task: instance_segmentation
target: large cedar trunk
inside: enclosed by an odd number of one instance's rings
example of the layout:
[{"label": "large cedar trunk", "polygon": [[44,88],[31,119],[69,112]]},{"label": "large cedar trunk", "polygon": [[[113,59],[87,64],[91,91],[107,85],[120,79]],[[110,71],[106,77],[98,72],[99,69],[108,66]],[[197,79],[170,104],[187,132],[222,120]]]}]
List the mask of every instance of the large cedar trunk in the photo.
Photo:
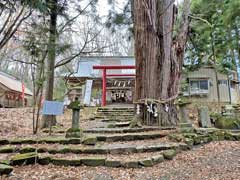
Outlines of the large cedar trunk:
[{"label": "large cedar trunk", "polygon": [[[149,125],[158,125],[162,126],[177,125],[178,121],[177,113],[177,109],[174,103],[178,95],[182,67],[187,34],[189,22],[188,18],[190,6],[190,0],[185,0],[184,3],[182,17],[179,29],[178,34],[173,37],[174,25],[177,11],[173,0],[134,0],[134,24],[135,46],[136,68],[136,79],[135,100],[140,108],[141,113],[140,114],[144,124]],[[155,113],[147,111],[147,107],[151,109],[152,106]]]},{"label": "large cedar trunk", "polygon": [[[45,99],[51,101],[53,100],[54,79],[55,57],[56,59],[56,47],[57,27],[57,20],[58,10],[57,8],[58,0],[51,0],[47,3],[49,3],[50,13],[50,20],[49,33],[48,52],[47,70],[46,75],[47,79],[45,91]],[[42,119],[42,125],[41,123],[42,128],[49,127],[50,123],[52,125],[56,125],[56,118],[55,116],[45,115]]]}]

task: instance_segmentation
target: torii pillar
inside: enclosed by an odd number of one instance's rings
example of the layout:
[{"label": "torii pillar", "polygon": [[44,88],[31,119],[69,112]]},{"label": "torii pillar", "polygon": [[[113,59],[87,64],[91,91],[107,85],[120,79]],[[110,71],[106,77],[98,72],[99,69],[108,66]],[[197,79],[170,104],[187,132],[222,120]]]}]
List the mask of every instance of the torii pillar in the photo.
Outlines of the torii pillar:
[{"label": "torii pillar", "polygon": [[102,106],[106,106],[106,94],[107,88],[106,90],[107,80],[107,76],[112,76],[110,77],[117,76],[135,76],[135,74],[111,74],[107,75],[107,70],[112,69],[116,69],[114,70],[121,69],[135,69],[135,66],[123,66],[125,65],[119,66],[113,66],[101,65],[97,65],[92,67],[94,68],[92,69],[97,69],[102,70]]}]

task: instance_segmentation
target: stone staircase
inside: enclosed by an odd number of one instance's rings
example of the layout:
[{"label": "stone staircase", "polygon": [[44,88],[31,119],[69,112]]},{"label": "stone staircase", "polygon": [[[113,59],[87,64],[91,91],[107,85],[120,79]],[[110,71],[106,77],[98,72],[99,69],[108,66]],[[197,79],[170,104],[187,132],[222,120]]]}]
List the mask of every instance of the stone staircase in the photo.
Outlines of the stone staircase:
[{"label": "stone staircase", "polygon": [[96,112],[94,118],[96,120],[100,120],[104,122],[130,122],[134,115],[134,108],[132,107],[99,107]]},{"label": "stone staircase", "polygon": [[[150,167],[167,160],[173,159],[176,154],[190,149],[195,145],[199,145],[213,141],[224,140],[240,140],[240,132],[235,132],[225,131],[213,128],[209,129],[195,129],[191,132],[187,133],[186,132],[182,133],[174,127],[150,127],[146,126],[139,128],[131,128],[120,125],[122,126],[110,127],[93,127],[84,130],[84,137],[80,138],[65,138],[64,130],[47,137],[41,137],[10,139],[0,139],[0,174],[8,174],[16,167],[20,165],[35,164],[46,165],[51,164],[59,166],[78,166],[82,165],[89,166],[95,166],[118,167],[131,168]],[[125,114],[133,116],[133,109],[125,108],[99,108],[97,111],[97,115],[105,118],[105,120],[115,118],[119,120],[119,117],[123,114]],[[120,123],[126,123],[126,121],[120,121],[120,122],[111,120],[111,122]],[[101,121],[101,118],[97,119],[93,121]]]}]

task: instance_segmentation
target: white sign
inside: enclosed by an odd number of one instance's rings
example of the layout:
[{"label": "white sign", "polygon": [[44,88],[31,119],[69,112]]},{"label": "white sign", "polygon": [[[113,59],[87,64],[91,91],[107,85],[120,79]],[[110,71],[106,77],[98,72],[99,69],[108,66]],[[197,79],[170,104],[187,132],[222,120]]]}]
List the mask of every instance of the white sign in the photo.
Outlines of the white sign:
[{"label": "white sign", "polygon": [[84,97],[84,101],[82,102],[86,105],[90,105],[91,97],[92,88],[93,80],[87,80],[86,83],[86,87]]}]

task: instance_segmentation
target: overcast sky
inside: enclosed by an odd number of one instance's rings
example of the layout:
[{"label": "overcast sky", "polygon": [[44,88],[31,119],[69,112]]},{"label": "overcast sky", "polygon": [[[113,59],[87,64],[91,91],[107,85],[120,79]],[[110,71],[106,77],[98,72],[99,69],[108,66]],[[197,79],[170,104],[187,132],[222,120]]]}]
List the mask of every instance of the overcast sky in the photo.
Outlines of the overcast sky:
[{"label": "overcast sky", "polygon": [[[110,6],[108,4],[108,0],[98,0],[98,11],[100,12],[101,16],[103,16],[107,15],[110,8]],[[116,6],[118,9],[116,10],[123,8],[125,4],[126,4],[128,0],[116,0]],[[183,1],[184,0],[175,0],[177,4],[178,3],[179,3]]]}]

